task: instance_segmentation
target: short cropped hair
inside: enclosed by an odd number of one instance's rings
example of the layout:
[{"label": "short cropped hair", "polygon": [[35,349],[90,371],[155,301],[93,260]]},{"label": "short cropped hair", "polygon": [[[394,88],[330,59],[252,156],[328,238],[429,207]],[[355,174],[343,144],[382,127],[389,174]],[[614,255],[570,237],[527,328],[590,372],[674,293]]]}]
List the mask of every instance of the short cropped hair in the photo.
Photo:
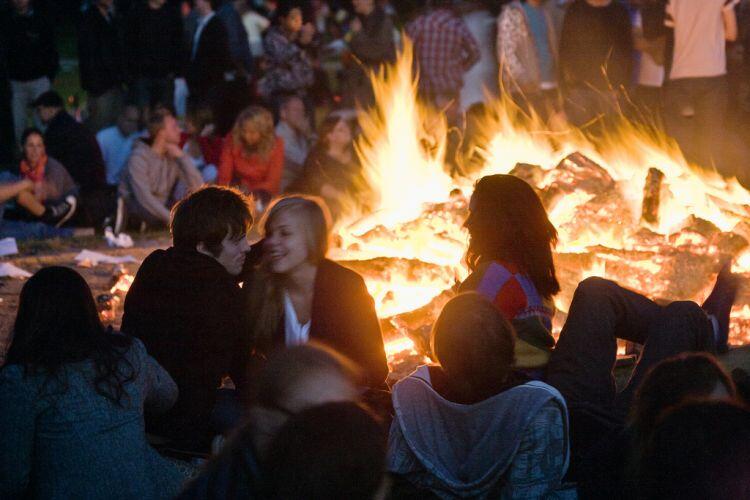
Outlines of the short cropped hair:
[{"label": "short cropped hair", "polygon": [[21,138],[21,145],[24,145],[29,137],[32,135],[38,135],[44,139],[43,132],[42,134],[41,130],[35,127],[27,127],[23,132]]},{"label": "short cropped hair", "polygon": [[306,239],[309,261],[314,262],[319,262],[325,258],[329,244],[329,233],[331,225],[331,218],[330,213],[324,201],[319,197],[303,195],[293,195],[279,198],[271,204],[261,220],[261,231],[264,236],[275,217],[284,212],[294,211],[304,218],[304,226],[306,233]]},{"label": "short cropped hair", "polygon": [[147,130],[150,138],[154,139],[165,126],[165,121],[167,117],[174,116],[170,110],[164,107],[160,107],[149,113],[147,124]]},{"label": "short cropped hair", "polygon": [[173,208],[171,213],[170,230],[175,248],[185,249],[195,249],[199,243],[203,243],[209,252],[216,256],[220,254],[222,241],[227,237],[239,237],[246,234],[253,225],[252,202],[251,198],[234,188],[215,186],[207,186],[197,190],[176,204]]}]

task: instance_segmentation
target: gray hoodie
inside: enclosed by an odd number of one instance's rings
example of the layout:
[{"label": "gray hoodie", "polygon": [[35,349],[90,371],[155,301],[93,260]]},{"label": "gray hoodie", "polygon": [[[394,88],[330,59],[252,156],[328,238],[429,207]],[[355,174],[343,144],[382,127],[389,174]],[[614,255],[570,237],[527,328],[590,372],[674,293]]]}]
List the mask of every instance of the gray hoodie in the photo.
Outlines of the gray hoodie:
[{"label": "gray hoodie", "polygon": [[147,212],[168,225],[170,217],[170,211],[167,207],[178,181],[184,182],[189,191],[196,189],[204,183],[200,172],[195,166],[187,154],[177,160],[158,155],[144,140],[137,140],[134,146],[119,188],[120,195],[130,202],[134,201]]}]

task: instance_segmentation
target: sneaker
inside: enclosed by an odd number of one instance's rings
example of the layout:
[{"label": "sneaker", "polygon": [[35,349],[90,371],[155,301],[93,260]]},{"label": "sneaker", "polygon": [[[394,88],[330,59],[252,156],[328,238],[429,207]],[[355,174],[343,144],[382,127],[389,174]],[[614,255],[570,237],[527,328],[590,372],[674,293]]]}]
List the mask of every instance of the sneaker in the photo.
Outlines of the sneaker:
[{"label": "sneaker", "polygon": [[52,205],[48,205],[45,210],[45,212],[42,216],[42,220],[46,223],[58,228],[62,226],[66,222],[74,215],[77,205],[77,201],[75,197],[70,195],[65,198],[65,201]]},{"label": "sneaker", "polygon": [[728,340],[730,316],[731,310],[737,296],[740,283],[738,276],[731,272],[732,261],[731,260],[724,263],[718,274],[714,287],[702,307],[709,316],[713,316],[716,321],[718,327],[715,333],[715,344],[716,350],[720,353],[725,353],[728,349]]}]

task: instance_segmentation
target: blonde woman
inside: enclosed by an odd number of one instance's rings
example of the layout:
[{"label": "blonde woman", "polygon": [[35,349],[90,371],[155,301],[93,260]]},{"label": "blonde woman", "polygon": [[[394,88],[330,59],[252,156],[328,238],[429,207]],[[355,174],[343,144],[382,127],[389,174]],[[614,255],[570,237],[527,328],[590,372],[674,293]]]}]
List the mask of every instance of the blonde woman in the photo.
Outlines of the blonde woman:
[{"label": "blonde woman", "polygon": [[327,208],[320,198],[305,196],[290,196],[278,199],[270,205],[260,224],[263,236],[261,265],[243,289],[247,292],[252,335],[256,354],[266,354],[275,349],[303,344],[311,340],[327,345],[359,364],[364,373],[363,385],[373,388],[382,387],[388,372],[382,336],[373,301],[360,275],[326,258],[328,247],[330,219]]},{"label": "blonde woman", "polygon": [[218,168],[217,184],[236,186],[249,193],[253,193],[261,199],[269,199],[279,193],[284,160],[284,151],[283,140],[275,135],[272,115],[267,109],[257,106],[251,106],[240,113],[233,128],[224,141]]}]

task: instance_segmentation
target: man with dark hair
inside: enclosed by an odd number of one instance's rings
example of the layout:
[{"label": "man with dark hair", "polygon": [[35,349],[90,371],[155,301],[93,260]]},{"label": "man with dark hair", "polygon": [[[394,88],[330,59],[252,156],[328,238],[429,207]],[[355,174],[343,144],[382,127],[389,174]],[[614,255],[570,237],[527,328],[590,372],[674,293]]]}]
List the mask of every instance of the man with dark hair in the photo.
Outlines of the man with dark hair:
[{"label": "man with dark hair", "polygon": [[0,45],[7,47],[7,63],[12,92],[12,108],[16,141],[20,141],[21,134],[27,125],[28,105],[41,94],[51,88],[51,83],[59,68],[59,58],[55,46],[53,24],[39,9],[35,9],[31,0],[11,0],[13,9],[9,16],[3,16],[3,20],[0,24]]},{"label": "man with dark hair", "polygon": [[99,217],[98,212],[102,211],[98,201],[102,190],[106,189],[105,166],[101,151],[94,135],[89,129],[75,120],[64,108],[64,103],[60,95],[54,91],[47,91],[41,95],[32,103],[42,123],[46,125],[44,137],[48,155],[62,163],[80,189],[83,212],[82,217],[76,216],[76,221],[92,225]]},{"label": "man with dark hair", "polygon": [[[128,217],[155,227],[166,227],[170,220],[169,208],[174,202],[175,187],[179,181],[183,182],[189,191],[196,189],[203,183],[201,173],[195,166],[192,160],[179,146],[181,130],[174,116],[167,109],[160,109],[151,114],[148,125],[148,138],[136,141],[127,166],[122,176],[119,189],[120,195],[124,201]],[[116,227],[116,233],[123,227]]]},{"label": "man with dark hair", "polygon": [[87,92],[88,119],[87,124],[94,134],[104,128],[114,124],[122,105],[122,86],[124,82],[124,67],[120,20],[113,8],[113,0],[96,0],[86,10],[81,21],[78,39],[78,50],[81,87]]},{"label": "man with dark hair", "polygon": [[246,236],[253,222],[250,199],[238,191],[230,188],[212,186],[200,189],[178,203],[172,211],[171,228],[173,247],[166,250],[156,250],[144,260],[125,299],[122,331],[141,339],[149,352],[173,377],[179,387],[179,398],[175,406],[163,416],[146,416],[147,431],[167,439],[167,448],[196,453],[208,453],[212,435],[210,417],[216,398],[216,390],[225,374],[229,374],[239,390],[244,384],[246,364],[250,356],[248,338],[243,328],[243,308],[238,281],[249,247]]}]

